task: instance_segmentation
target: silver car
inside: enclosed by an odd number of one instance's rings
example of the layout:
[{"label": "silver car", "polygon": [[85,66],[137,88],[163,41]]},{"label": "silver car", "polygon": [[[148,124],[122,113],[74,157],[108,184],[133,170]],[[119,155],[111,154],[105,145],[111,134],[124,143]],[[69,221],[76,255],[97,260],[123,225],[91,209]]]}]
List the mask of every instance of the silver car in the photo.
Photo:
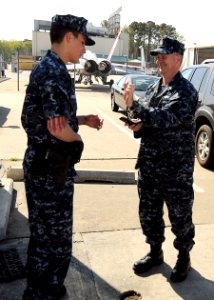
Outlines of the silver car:
[{"label": "silver car", "polygon": [[120,108],[124,110],[126,109],[126,105],[124,99],[124,84],[126,83],[130,83],[135,84],[134,100],[138,100],[140,98],[144,97],[146,91],[148,87],[149,86],[155,82],[160,79],[160,77],[151,75],[141,74],[128,74],[122,77],[121,77],[119,81],[114,83],[111,88],[111,110],[117,112]]}]

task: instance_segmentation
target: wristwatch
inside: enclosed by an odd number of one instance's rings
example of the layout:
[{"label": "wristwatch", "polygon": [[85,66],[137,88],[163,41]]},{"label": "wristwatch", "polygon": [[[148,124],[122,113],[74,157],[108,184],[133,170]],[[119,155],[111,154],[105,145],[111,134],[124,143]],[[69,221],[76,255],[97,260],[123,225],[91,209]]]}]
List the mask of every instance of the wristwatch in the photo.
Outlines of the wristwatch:
[{"label": "wristwatch", "polygon": [[133,101],[133,103],[131,107],[127,107],[127,112],[129,119],[136,119],[139,117],[136,116],[135,109],[137,105],[137,102],[135,101]]}]

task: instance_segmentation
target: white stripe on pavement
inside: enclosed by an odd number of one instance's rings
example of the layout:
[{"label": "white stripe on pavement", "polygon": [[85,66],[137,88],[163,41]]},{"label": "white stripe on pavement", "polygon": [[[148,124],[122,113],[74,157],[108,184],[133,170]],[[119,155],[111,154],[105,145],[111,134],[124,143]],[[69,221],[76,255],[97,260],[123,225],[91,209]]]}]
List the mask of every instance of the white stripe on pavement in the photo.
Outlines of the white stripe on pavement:
[{"label": "white stripe on pavement", "polygon": [[194,183],[193,182],[193,187],[194,191],[200,193],[204,193],[204,190],[202,188],[198,186]]},{"label": "white stripe on pavement", "polygon": [[125,130],[124,125],[122,126],[118,124],[112,119],[104,113],[98,108],[95,109],[106,119],[116,127],[131,138],[136,142],[139,144],[140,144],[140,140],[139,139],[135,139],[132,132],[129,132],[126,128]]}]

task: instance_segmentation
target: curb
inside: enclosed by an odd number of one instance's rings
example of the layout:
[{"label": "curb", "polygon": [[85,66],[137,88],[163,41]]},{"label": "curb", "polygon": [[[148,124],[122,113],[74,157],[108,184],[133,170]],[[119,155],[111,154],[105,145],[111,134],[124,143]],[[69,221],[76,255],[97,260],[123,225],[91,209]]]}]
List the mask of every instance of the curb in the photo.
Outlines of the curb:
[{"label": "curb", "polygon": [[[1,182],[3,187],[0,187],[0,240],[3,240],[6,236],[7,228],[9,219],[12,200],[13,190],[13,181],[23,181],[24,174],[22,168],[18,167],[11,167],[7,169],[6,178],[2,178]],[[119,184],[136,184],[135,176],[135,172],[131,171],[123,171],[101,170],[103,171],[97,170],[76,170],[77,174],[74,180],[75,183],[92,182],[94,181],[99,182],[103,182]]]},{"label": "curb", "polygon": [[1,76],[0,81],[0,83],[10,79],[9,77],[4,77],[2,78]]},{"label": "curb", "polygon": [[[136,184],[135,173],[134,171],[127,171],[97,170],[89,169],[85,170],[81,169],[76,169],[77,175],[75,178],[74,182],[77,183],[81,183],[89,181],[94,181],[105,182],[123,184]],[[23,181],[23,169],[19,167],[12,167],[7,170],[7,178],[11,178],[15,181]]]},{"label": "curb", "polygon": [[122,171],[102,170],[76,170],[77,174],[75,178],[75,183],[81,183],[89,181],[93,181],[104,182],[122,184],[133,184],[136,182],[135,177],[135,172],[127,171]]},{"label": "curb", "polygon": [[7,227],[9,218],[11,205],[12,201],[13,187],[13,180],[9,178],[3,178],[2,177],[1,182],[3,186],[4,187],[0,187],[0,240],[3,240],[6,236]]}]

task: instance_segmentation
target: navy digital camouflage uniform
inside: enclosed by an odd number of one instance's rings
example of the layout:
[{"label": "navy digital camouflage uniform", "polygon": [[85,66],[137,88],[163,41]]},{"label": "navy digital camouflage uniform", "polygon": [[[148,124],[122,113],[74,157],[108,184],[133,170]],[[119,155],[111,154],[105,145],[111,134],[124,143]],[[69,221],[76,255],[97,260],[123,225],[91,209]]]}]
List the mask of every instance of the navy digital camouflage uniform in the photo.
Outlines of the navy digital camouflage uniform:
[{"label": "navy digital camouflage uniform", "polygon": [[165,239],[164,232],[165,224],[163,218],[163,203],[166,203],[172,231],[175,234],[174,247],[179,250],[191,250],[194,244],[194,239],[195,232],[192,220],[192,211],[194,195],[193,186],[194,154],[194,141],[195,125],[194,118],[198,96],[196,91],[192,84],[185,79],[179,71],[166,87],[162,87],[162,79],[150,87],[146,94],[146,101],[143,106],[135,103],[134,108],[130,111],[130,115],[134,115],[142,120],[143,126],[139,131],[134,133],[136,138],[141,137],[141,143],[137,160],[136,165],[139,174],[138,181],[138,190],[140,202],[139,207],[139,214],[141,226],[146,238],[146,242],[152,245],[161,245]]},{"label": "navy digital camouflage uniform", "polygon": [[51,162],[47,162],[43,165],[42,161],[38,166],[38,176],[32,173],[32,166],[35,161],[37,146],[49,143],[59,144],[57,146],[62,147],[60,140],[51,137],[47,128],[47,120],[59,116],[66,116],[69,124],[77,133],[78,129],[78,121],[76,115],[77,106],[75,94],[74,80],[70,76],[63,61],[58,56],[55,52],[49,50],[47,54],[31,73],[29,85],[28,85],[21,118],[23,127],[27,133],[28,141],[28,145],[23,162],[25,187],[29,212],[30,239],[28,251],[28,256],[27,267],[29,272],[27,280],[27,291],[31,300],[41,299],[45,300],[56,299],[55,297],[62,287],[69,265],[71,254],[72,241],[73,203],[73,192],[74,188],[73,179],[76,173],[72,164],[69,168],[64,188],[56,187],[53,175]]}]

